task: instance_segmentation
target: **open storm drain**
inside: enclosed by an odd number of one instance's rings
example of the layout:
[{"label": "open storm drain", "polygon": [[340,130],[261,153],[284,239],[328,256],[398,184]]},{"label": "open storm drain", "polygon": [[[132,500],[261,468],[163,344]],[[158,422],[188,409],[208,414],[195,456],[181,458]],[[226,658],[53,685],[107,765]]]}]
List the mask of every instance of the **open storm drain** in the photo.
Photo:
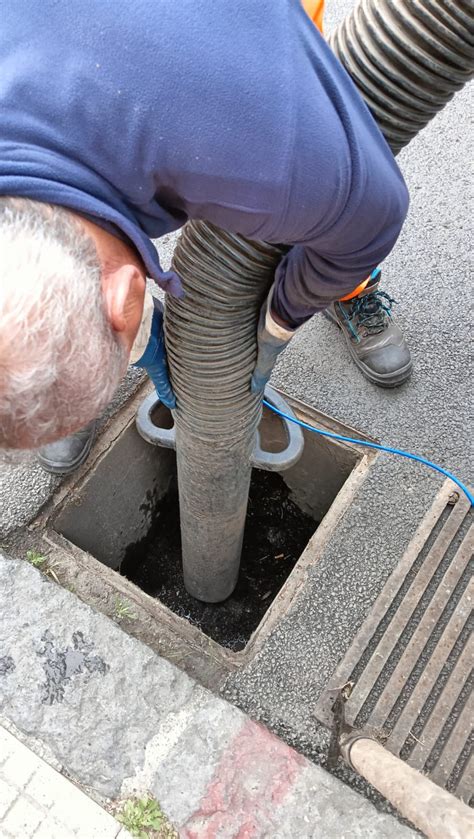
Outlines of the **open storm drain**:
[{"label": "open storm drain", "polygon": [[[129,611],[138,616],[127,624],[127,629],[207,684],[254,655],[268,633],[288,611],[306,573],[319,556],[319,539],[325,540],[369,468],[371,457],[357,449],[304,431],[304,451],[299,460],[282,472],[253,469],[240,575],[234,594],[221,604],[205,604],[190,597],[183,586],[181,563],[180,535],[175,453],[172,449],[151,445],[138,434],[135,424],[136,403],[144,397],[140,393],[121,418],[117,418],[94,452],[95,459],[65,492],[49,518],[51,540],[60,540],[62,555],[67,552],[75,568],[74,585],[85,599],[101,605],[115,596],[132,604]],[[274,413],[265,409],[259,430],[262,451],[276,455],[287,450],[288,440],[284,425]],[[335,432],[352,434],[353,430],[293,400],[288,400],[299,419]],[[161,404],[153,420],[160,429],[172,426],[170,414]]]},{"label": "open storm drain", "polygon": [[473,635],[473,512],[467,499],[459,494],[451,481],[447,481],[420,526],[404,556],[390,577],[368,616],[317,705],[316,716],[324,724],[331,728],[334,692],[350,681],[354,685],[345,707],[346,722],[358,729],[364,729],[383,742],[386,748],[468,803],[472,799],[474,788],[473,720],[474,716],[473,672],[474,642]]}]

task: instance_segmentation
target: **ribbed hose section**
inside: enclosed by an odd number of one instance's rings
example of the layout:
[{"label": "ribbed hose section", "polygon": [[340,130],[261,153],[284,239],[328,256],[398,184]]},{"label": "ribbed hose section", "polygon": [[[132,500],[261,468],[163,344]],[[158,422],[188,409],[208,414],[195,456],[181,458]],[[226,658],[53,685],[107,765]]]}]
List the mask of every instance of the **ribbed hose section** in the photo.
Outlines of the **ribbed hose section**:
[{"label": "ribbed hose section", "polygon": [[188,593],[205,602],[219,602],[230,595],[237,582],[251,471],[250,461],[261,411],[261,400],[251,394],[249,384],[256,357],[256,326],[260,307],[273,280],[275,267],[283,250],[270,245],[251,243],[240,237],[225,233],[209,224],[194,222],[186,224],[175,251],[173,265],[183,281],[185,298],[168,298],[166,313],[166,340],[170,373],[178,405],[175,415],[177,459],[184,580]]},{"label": "ribbed hose section", "polygon": [[330,45],[355,82],[395,155],[411,140],[472,76],[474,71],[474,3],[470,0],[361,0],[329,38]]}]

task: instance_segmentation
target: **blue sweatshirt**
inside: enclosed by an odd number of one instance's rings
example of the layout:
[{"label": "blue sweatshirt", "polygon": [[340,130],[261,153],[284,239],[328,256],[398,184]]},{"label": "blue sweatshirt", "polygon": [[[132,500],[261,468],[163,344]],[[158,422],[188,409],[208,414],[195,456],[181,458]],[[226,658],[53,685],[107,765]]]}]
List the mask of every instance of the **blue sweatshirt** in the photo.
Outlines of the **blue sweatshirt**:
[{"label": "blue sweatshirt", "polygon": [[152,240],[180,227],[188,218],[203,219],[251,238],[292,245],[277,270],[273,309],[294,327],[352,289],[388,254],[396,241],[407,210],[407,191],[392,154],[352,82],[296,0],[63,0],[2,0],[0,30],[0,194],[24,196],[69,207],[132,241],[142,256],[150,276],[171,293],[180,293],[180,280],[173,272],[163,273]]}]

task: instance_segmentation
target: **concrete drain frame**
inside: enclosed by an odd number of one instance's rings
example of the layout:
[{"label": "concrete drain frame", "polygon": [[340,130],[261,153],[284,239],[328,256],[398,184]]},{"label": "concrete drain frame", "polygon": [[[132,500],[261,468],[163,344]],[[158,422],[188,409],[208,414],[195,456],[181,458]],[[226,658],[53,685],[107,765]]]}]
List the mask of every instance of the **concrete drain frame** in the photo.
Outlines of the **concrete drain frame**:
[{"label": "concrete drain frame", "polygon": [[[118,622],[123,629],[181,668],[211,690],[219,687],[230,672],[241,667],[256,655],[270,633],[290,609],[311,567],[315,564],[362,483],[377,453],[366,449],[305,432],[305,449],[299,462],[281,475],[291,492],[293,501],[320,522],[294,567],[244,648],[235,652],[222,646],[155,598],[147,594],[113,568],[119,567],[128,545],[145,535],[150,527],[155,503],[166,494],[175,471],[175,453],[170,449],[151,446],[140,437],[135,426],[136,412],[150,388],[147,382],[112,421],[95,445],[90,459],[77,473],[66,480],[28,529],[36,547],[45,553],[59,583],[73,592],[81,599]],[[281,392],[298,419],[328,431],[371,439]],[[282,422],[269,411],[265,411],[260,430],[263,449],[279,452],[286,444]],[[159,425],[167,421],[160,416]]]}]

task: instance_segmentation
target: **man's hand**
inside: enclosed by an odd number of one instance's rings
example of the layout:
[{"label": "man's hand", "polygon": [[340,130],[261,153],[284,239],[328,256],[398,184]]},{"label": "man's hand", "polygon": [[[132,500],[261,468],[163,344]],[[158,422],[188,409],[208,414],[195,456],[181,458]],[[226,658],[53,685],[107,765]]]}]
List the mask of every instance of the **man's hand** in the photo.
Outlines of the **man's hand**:
[{"label": "man's hand", "polygon": [[160,301],[154,298],[153,302],[154,310],[150,337],[144,353],[134,366],[145,369],[153,384],[162,403],[170,409],[175,409],[176,401],[170,382],[166,354],[163,324],[164,309]]},{"label": "man's hand", "polygon": [[256,393],[263,393],[265,386],[269,380],[278,355],[284,350],[296,331],[283,326],[276,320],[271,310],[271,304],[273,293],[273,286],[261,310],[257,331],[257,360],[251,382],[251,392]]}]

